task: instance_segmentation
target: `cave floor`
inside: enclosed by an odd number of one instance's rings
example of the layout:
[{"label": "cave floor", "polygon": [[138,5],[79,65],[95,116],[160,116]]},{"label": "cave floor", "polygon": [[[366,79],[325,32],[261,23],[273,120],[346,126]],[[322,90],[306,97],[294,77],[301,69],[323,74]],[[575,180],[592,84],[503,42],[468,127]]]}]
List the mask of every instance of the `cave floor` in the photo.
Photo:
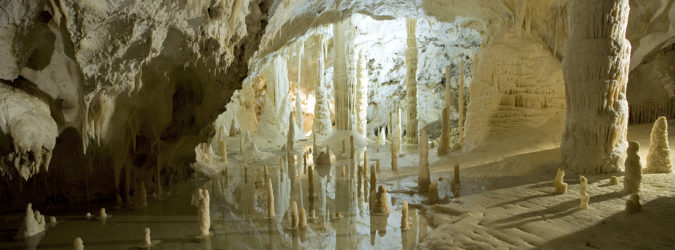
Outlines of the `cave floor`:
[{"label": "cave floor", "polygon": [[[392,206],[390,215],[370,215],[366,199],[356,191],[358,185],[348,177],[353,174],[351,160],[339,155],[331,168],[317,166],[315,170],[315,192],[310,202],[307,175],[300,163],[296,179],[292,169],[279,169],[279,153],[264,160],[247,161],[246,166],[236,157],[230,157],[227,176],[221,174],[222,166],[211,166],[214,173],[197,174],[193,179],[166,188],[159,199],[150,198],[146,207],[116,206],[112,201],[71,207],[67,210],[44,211],[43,214],[56,216],[60,223],[45,232],[24,242],[12,240],[21,220],[22,214],[3,215],[0,219],[0,249],[71,249],[74,237],[82,237],[86,249],[126,249],[139,247],[143,239],[143,229],[148,226],[152,231],[153,240],[161,240],[155,249],[402,249],[532,248],[565,249],[598,248],[602,249],[675,248],[675,192],[675,174],[644,174],[640,193],[643,211],[633,215],[624,213],[624,203],[628,196],[622,192],[622,173],[587,176],[589,180],[590,209],[579,210],[578,175],[568,172],[564,181],[570,184],[567,194],[554,196],[551,182],[560,163],[560,149],[553,143],[530,145],[481,148],[465,154],[454,153],[438,158],[434,148],[430,149],[432,180],[439,180],[439,195],[443,201],[438,205],[426,204],[424,195],[417,194],[417,151],[415,146],[403,146],[397,172],[391,171],[388,146],[371,143],[368,148],[369,165],[376,159],[381,159],[381,171],[378,175],[378,184],[388,188]],[[207,187],[211,195],[211,238],[198,241],[197,209],[192,203],[194,190]],[[289,209],[292,199],[308,211],[308,227],[301,230],[291,230]],[[629,139],[639,141],[642,146],[640,152],[643,164],[647,153],[651,124],[629,127]],[[275,195],[276,219],[267,218],[267,190],[262,166],[267,164]],[[461,166],[459,196],[454,198],[450,192],[451,169],[457,161]],[[400,231],[401,200],[410,202],[409,231]],[[105,220],[85,219],[83,215],[88,211],[96,216],[99,207],[105,207],[112,217]],[[619,185],[609,185],[608,180],[611,175],[619,176]],[[238,138],[230,137],[227,145],[238,145]],[[341,175],[341,165],[346,165],[346,177]],[[307,150],[309,142],[305,142],[298,151]],[[239,153],[238,147],[232,147],[230,155]],[[335,218],[335,211],[341,212],[341,218]],[[316,218],[310,217],[314,209]],[[498,140],[491,145],[501,145]]]}]

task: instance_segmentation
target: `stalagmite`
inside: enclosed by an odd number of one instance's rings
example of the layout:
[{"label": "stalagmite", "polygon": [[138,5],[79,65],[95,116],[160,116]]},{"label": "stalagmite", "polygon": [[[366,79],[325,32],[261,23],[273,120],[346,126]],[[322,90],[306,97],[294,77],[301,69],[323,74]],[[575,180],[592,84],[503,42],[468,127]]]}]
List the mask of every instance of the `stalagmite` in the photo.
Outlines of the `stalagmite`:
[{"label": "stalagmite", "polygon": [[240,153],[243,153],[243,140],[242,136],[243,136],[241,131],[241,127],[239,130],[239,134],[238,132],[239,135]]},{"label": "stalagmite", "polygon": [[273,187],[272,185],[271,178],[267,178],[267,195],[268,201],[267,205],[268,213],[268,218],[274,218],[276,217],[275,212],[275,208],[274,199],[275,201]]},{"label": "stalagmite", "polygon": [[588,209],[589,203],[589,197],[587,193],[587,187],[588,181],[586,177],[582,176],[580,176],[580,209]]},{"label": "stalagmite", "polygon": [[330,116],[330,109],[328,99],[328,95],[326,92],[324,80],[324,68],[325,62],[324,56],[325,46],[322,40],[321,45],[321,52],[317,54],[319,54],[317,69],[318,68],[317,76],[318,82],[315,91],[315,97],[316,99],[314,108],[313,133],[322,136],[328,136],[332,131],[332,122]]},{"label": "stalagmite", "polygon": [[144,241],[142,247],[150,247],[156,244],[158,242],[151,239],[151,232],[150,228],[146,227],[144,231]]},{"label": "stalagmite", "polygon": [[296,101],[295,105],[296,107],[295,114],[297,121],[296,121],[300,129],[300,131],[304,131],[303,125],[304,123],[302,108],[302,102],[300,92],[300,83],[298,83],[296,94]]},{"label": "stalagmite", "polygon": [[[404,231],[408,229],[409,228],[408,217],[408,202],[404,200],[403,202],[401,216],[401,230]],[[405,237],[404,235],[403,237]]]},{"label": "stalagmite", "polygon": [[612,185],[618,185],[619,181],[618,182],[618,177],[616,176],[611,176],[609,180],[609,184]]},{"label": "stalagmite", "polygon": [[564,194],[567,192],[567,188],[568,184],[564,182],[563,181],[565,175],[565,171],[564,170],[559,168],[555,177],[554,181],[555,193],[560,194]]},{"label": "stalagmite", "polygon": [[50,216],[49,219],[50,219],[49,222],[50,225],[53,226],[58,223],[57,222],[57,221],[55,217],[54,216]]},{"label": "stalagmite", "polygon": [[398,146],[394,141],[390,142],[390,146],[391,162],[392,171],[398,171]]},{"label": "stalagmite", "polygon": [[205,237],[210,235],[209,231],[210,227],[210,198],[209,193],[207,189],[198,189],[198,213],[199,235],[201,237]]},{"label": "stalagmite", "polygon": [[464,61],[461,57],[460,62],[460,71],[459,84],[458,89],[459,87],[458,105],[459,111],[458,110],[459,115],[458,126],[459,134],[458,143],[462,143],[463,142],[464,134],[464,125],[465,111],[464,107],[465,99],[465,94],[464,71]]},{"label": "stalagmite", "polygon": [[222,138],[218,141],[219,145],[220,153],[223,163],[225,163],[225,165],[228,161],[227,154],[227,148],[226,141],[223,135],[223,138]]},{"label": "stalagmite", "polygon": [[422,128],[421,132],[419,144],[419,162],[418,183],[418,187],[420,192],[427,192],[430,182],[430,176],[428,160],[428,138],[427,134],[426,129]]},{"label": "stalagmite", "polygon": [[269,173],[268,166],[266,165],[263,166],[263,170],[264,176],[263,174],[263,179],[266,180],[268,179]]},{"label": "stalagmite", "polygon": [[343,155],[346,154],[346,143],[344,139],[342,141],[342,153]]},{"label": "stalagmite", "polygon": [[89,219],[93,217],[91,213],[89,212],[88,211],[85,215],[85,218]]},{"label": "stalagmite", "polygon": [[105,208],[100,208],[99,213],[99,217],[100,219],[104,219],[108,218],[108,216],[106,212]]},{"label": "stalagmite", "polygon": [[653,126],[650,137],[650,145],[646,160],[646,171],[656,173],[672,173],[672,164],[670,158],[670,151],[668,139],[668,130],[667,119],[661,115],[656,121]]},{"label": "stalagmite", "polygon": [[376,170],[379,174],[381,172],[380,161],[380,159],[376,159]]},{"label": "stalagmite", "polygon": [[307,224],[306,213],[304,207],[301,206],[299,210],[299,220],[298,227],[301,228],[305,228]]},{"label": "stalagmite", "polygon": [[586,173],[592,174],[620,171],[626,158],[627,143],[626,138],[628,120],[628,103],[625,96],[628,78],[631,49],[630,42],[625,38],[628,20],[629,8],[629,0],[609,0],[605,1],[571,0],[568,8],[569,36],[566,53],[563,60],[563,70],[566,88],[567,112],[566,126],[561,145],[563,162],[567,168],[581,174]]},{"label": "stalagmite", "polygon": [[45,230],[45,225],[40,223],[40,214],[36,210],[35,214],[32,209],[32,204],[28,203],[27,205],[23,223],[21,226],[17,235],[17,238],[25,238],[33,236],[39,234]]},{"label": "stalagmite", "polygon": [[377,143],[380,145],[384,145],[386,143],[385,128],[381,128],[379,131],[377,138]]},{"label": "stalagmite", "polygon": [[429,186],[427,193],[427,202],[431,204],[434,204],[439,202],[440,198],[439,199],[438,188],[438,181],[433,181]]},{"label": "stalagmite", "polygon": [[298,209],[296,201],[292,201],[291,206],[291,228],[294,229],[298,228],[299,220]]},{"label": "stalagmite", "polygon": [[442,110],[441,116],[442,128],[440,142],[437,152],[437,156],[442,156],[446,154],[450,149],[451,130],[450,125],[450,115],[452,102],[451,97],[450,67],[446,67],[445,78],[444,102],[444,106]]},{"label": "stalagmite", "polygon": [[402,120],[402,115],[400,107],[398,110],[397,128],[397,145],[400,147],[402,144],[402,133],[403,131],[401,126]]},{"label": "stalagmite", "polygon": [[377,176],[374,166],[371,166],[370,169],[370,190],[375,190],[375,188],[377,184]]},{"label": "stalagmite", "polygon": [[83,241],[80,237],[76,237],[73,243],[73,249],[76,250],[84,250],[84,246]]},{"label": "stalagmite", "polygon": [[407,142],[410,144],[416,144],[417,142],[418,123],[417,116],[417,70],[418,56],[416,36],[416,19],[412,18],[408,18],[406,21],[407,35],[407,45],[405,53],[406,65],[406,85],[407,115],[406,134]]},{"label": "stalagmite", "polygon": [[308,169],[308,188],[309,200],[311,203],[314,199],[314,168],[313,166],[309,166]]},{"label": "stalagmite", "polygon": [[346,176],[346,166],[343,165],[341,169],[341,176],[344,177]]},{"label": "stalagmite", "polygon": [[390,207],[389,200],[386,187],[380,185],[378,188],[375,198],[375,207],[373,211],[376,213],[381,214],[386,214],[390,212]]},{"label": "stalagmite", "polygon": [[634,214],[639,212],[643,209],[640,203],[640,198],[638,194],[637,193],[633,193],[627,201],[626,199],[625,206],[625,211],[629,214]]},{"label": "stalagmite", "polygon": [[[363,165],[365,170],[367,171],[368,169],[368,159],[367,152],[367,148],[366,146],[366,151],[363,152]],[[365,172],[364,174],[366,174]]]},{"label": "stalagmite", "polygon": [[230,124],[229,132],[229,136],[232,137],[236,136],[237,132],[235,123],[235,118],[232,118],[232,120]]},{"label": "stalagmite", "polygon": [[630,141],[629,146],[627,152],[627,157],[625,163],[624,189],[625,193],[636,193],[640,191],[640,187],[642,178],[642,165],[638,154],[640,146],[638,142],[634,141]]},{"label": "stalagmite", "polygon": [[460,168],[459,163],[455,163],[457,164],[454,167],[454,174],[453,181],[454,183],[459,184],[460,182]]},{"label": "stalagmite", "polygon": [[295,121],[294,116],[292,111],[289,115],[289,123],[287,135],[287,143],[286,147],[288,152],[293,152],[295,137]]}]

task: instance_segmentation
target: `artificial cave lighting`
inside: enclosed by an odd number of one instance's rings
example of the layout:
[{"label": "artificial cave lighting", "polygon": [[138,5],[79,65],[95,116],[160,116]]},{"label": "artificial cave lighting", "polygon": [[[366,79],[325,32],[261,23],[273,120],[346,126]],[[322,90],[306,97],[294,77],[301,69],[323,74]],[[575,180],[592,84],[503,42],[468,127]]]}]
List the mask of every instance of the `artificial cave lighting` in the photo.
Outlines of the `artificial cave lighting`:
[{"label": "artificial cave lighting", "polygon": [[58,0],[0,0],[0,153],[0,249],[548,249],[675,249],[675,178],[672,149],[675,120],[675,0],[164,0],[160,1]]}]

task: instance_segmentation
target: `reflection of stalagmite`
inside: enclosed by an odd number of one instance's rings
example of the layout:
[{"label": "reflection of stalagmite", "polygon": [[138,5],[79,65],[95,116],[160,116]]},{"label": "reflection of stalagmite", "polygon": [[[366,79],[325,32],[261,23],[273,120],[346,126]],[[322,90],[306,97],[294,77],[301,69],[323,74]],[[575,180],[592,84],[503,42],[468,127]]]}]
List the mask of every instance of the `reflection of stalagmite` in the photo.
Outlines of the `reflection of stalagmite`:
[{"label": "reflection of stalagmite", "polygon": [[629,146],[627,152],[627,157],[625,163],[624,191],[628,193],[636,193],[640,191],[640,187],[642,176],[642,167],[639,154],[638,154],[640,146],[638,142],[634,141],[630,141]]},{"label": "reflection of stalagmite", "polygon": [[565,171],[564,170],[559,168],[555,177],[554,182],[555,189],[555,193],[560,194],[564,194],[567,192],[567,188],[568,184],[564,182],[563,181],[565,175]]},{"label": "reflection of stalagmite", "polygon": [[629,200],[626,201],[625,205],[625,209],[628,214],[634,214],[640,212],[642,208],[639,199],[640,201],[639,195],[636,193],[632,193],[629,199]]},{"label": "reflection of stalagmite", "polygon": [[268,211],[268,216],[269,218],[273,218],[276,217],[275,212],[275,208],[274,199],[275,201],[273,189],[271,178],[268,178],[267,181],[267,195],[268,201],[267,205]]},{"label": "reflection of stalagmite", "polygon": [[[366,151],[364,151],[363,156],[363,165],[366,171],[368,170],[367,165],[368,167],[368,159],[367,152],[367,148],[366,146]],[[365,172],[364,174],[366,174]]]},{"label": "reflection of stalagmite", "polygon": [[438,192],[438,183],[437,181],[433,181],[429,186],[427,193],[427,199],[428,203],[433,204],[438,203],[439,199],[440,200]]},{"label": "reflection of stalagmite", "polygon": [[408,217],[408,202],[404,200],[403,202],[402,209],[401,226],[401,230],[404,231],[408,229],[409,228]]},{"label": "reflection of stalagmite", "polygon": [[628,24],[630,7],[628,0],[594,1],[575,0],[569,3],[568,11],[569,36],[563,61],[563,72],[565,81],[567,118],[565,131],[562,138],[561,147],[563,162],[567,168],[579,173],[602,173],[619,171],[622,167],[626,157],[628,118],[628,103],[625,95],[628,79],[631,49],[630,43],[625,37]]},{"label": "reflection of stalagmite", "polygon": [[84,248],[83,240],[80,237],[76,237],[73,243],[73,249],[76,250],[83,250]]},{"label": "reflection of stalagmite", "polygon": [[309,198],[310,203],[312,203],[314,199],[314,166],[309,166],[308,169],[308,190]]},{"label": "reflection of stalagmite", "polygon": [[398,146],[395,142],[391,141],[390,146],[391,162],[392,171],[398,171]]},{"label": "reflection of stalagmite", "polygon": [[200,236],[209,236],[210,222],[211,224],[210,217],[210,198],[209,193],[207,189],[198,189],[198,220],[199,224]]},{"label": "reflection of stalagmite", "polygon": [[419,164],[418,183],[418,187],[420,192],[427,192],[430,182],[430,176],[428,160],[428,138],[427,134],[426,129],[422,128],[421,132],[419,144]]},{"label": "reflection of stalagmite", "polygon": [[672,164],[670,158],[670,149],[668,139],[668,127],[666,118],[662,116],[656,120],[653,126],[650,137],[650,145],[646,160],[646,172],[664,173],[668,173],[672,172]]},{"label": "reflection of stalagmite", "polygon": [[417,113],[417,83],[416,79],[417,75],[417,71],[418,55],[416,37],[416,19],[410,18],[406,19],[407,35],[407,45],[405,53],[406,65],[406,81],[407,117],[406,132],[407,142],[411,144],[417,144],[417,130],[418,126]]},{"label": "reflection of stalagmite", "polygon": [[587,193],[587,185],[588,181],[586,177],[582,176],[580,176],[580,209],[588,209],[589,203],[589,197]]},{"label": "reflection of stalagmite", "polygon": [[239,130],[239,134],[238,132],[239,135],[240,153],[243,153],[243,140],[241,131],[241,127]]}]

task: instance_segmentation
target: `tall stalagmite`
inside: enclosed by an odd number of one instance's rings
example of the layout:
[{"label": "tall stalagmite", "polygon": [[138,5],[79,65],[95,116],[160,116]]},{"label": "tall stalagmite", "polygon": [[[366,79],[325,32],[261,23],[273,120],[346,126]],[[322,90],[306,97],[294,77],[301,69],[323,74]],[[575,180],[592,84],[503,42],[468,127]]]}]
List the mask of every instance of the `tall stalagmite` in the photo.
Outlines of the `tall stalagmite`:
[{"label": "tall stalagmite", "polygon": [[650,137],[650,145],[646,160],[646,172],[667,173],[672,172],[672,164],[670,158],[670,149],[668,139],[668,130],[667,119],[661,115],[656,121],[653,126]]},{"label": "tall stalagmite", "polygon": [[330,110],[328,102],[328,96],[324,84],[324,69],[325,61],[324,63],[325,46],[323,42],[319,42],[321,43],[321,52],[319,53],[318,64],[317,66],[318,70],[317,74],[318,82],[315,91],[315,95],[316,100],[314,110],[313,133],[320,136],[327,136],[331,133],[332,129],[332,122],[330,116]]},{"label": "tall stalagmite", "polygon": [[566,89],[567,117],[566,125],[561,144],[562,157],[566,167],[580,173],[600,173],[613,172],[621,170],[626,157],[627,142],[626,137],[628,121],[628,104],[625,96],[629,70],[631,46],[626,37],[629,9],[629,0],[571,0],[569,4],[569,37],[566,54],[563,61],[563,69]]},{"label": "tall stalagmite", "polygon": [[460,59],[460,68],[459,87],[458,85],[459,90],[458,103],[459,113],[458,128],[459,132],[458,143],[459,143],[463,142],[464,134],[464,128],[465,108],[464,110],[465,102],[465,94],[464,71],[464,63],[463,59]]},{"label": "tall stalagmite", "polygon": [[355,104],[355,94],[356,82],[355,66],[354,37],[354,28],[352,27],[350,17],[334,24],[334,42],[335,46],[333,84],[334,88],[335,106],[335,121],[337,130],[353,130],[355,126],[356,120],[353,112]]},{"label": "tall stalagmite", "polygon": [[427,192],[428,188],[430,184],[430,175],[428,159],[428,138],[427,133],[425,128],[422,128],[420,132],[419,153],[419,165],[418,182],[419,192]]},{"label": "tall stalagmite", "polygon": [[416,31],[416,19],[412,18],[408,18],[406,21],[407,33],[407,45],[405,53],[406,65],[406,78],[405,80],[406,84],[407,116],[406,133],[407,143],[413,144],[417,144],[418,121],[417,116],[417,83],[416,79],[417,75],[417,69],[418,55],[416,37],[415,35]]},{"label": "tall stalagmite", "polygon": [[447,154],[450,146],[450,117],[451,97],[450,88],[451,90],[450,79],[450,68],[446,67],[445,79],[444,102],[444,106],[442,111],[442,115],[441,119],[442,123],[442,129],[441,133],[440,144],[438,148],[437,155],[440,156]]}]

